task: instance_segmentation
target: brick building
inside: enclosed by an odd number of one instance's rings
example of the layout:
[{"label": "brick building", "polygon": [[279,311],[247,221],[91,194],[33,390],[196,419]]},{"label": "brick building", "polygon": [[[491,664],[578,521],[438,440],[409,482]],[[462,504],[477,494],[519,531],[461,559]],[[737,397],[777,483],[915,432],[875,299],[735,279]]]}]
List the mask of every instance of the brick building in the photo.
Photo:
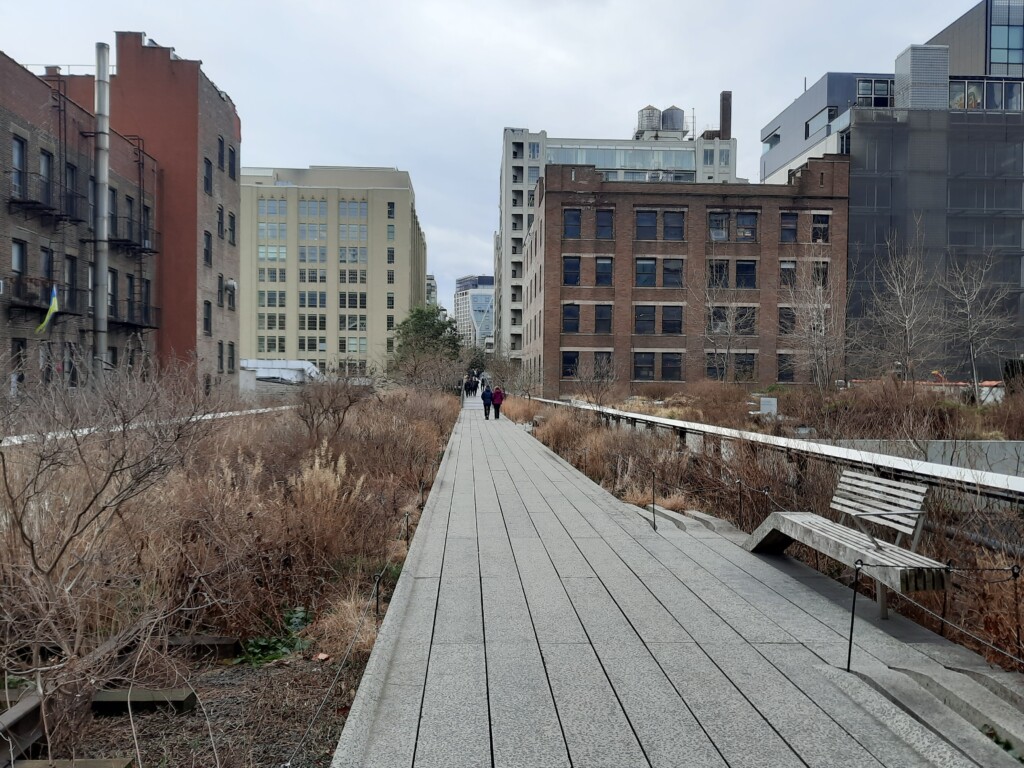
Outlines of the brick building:
[{"label": "brick building", "polygon": [[584,379],[613,379],[620,393],[639,393],[704,378],[751,382],[804,381],[834,373],[821,365],[821,358],[840,355],[846,291],[846,247],[849,165],[843,158],[825,156],[794,172],[788,184],[770,185],[607,181],[593,166],[548,165],[537,191],[538,217],[527,239],[524,287],[524,367],[546,397],[557,397],[586,389]]},{"label": "brick building", "polygon": [[[95,203],[93,191],[94,115],[68,97],[66,83],[53,68],[40,78],[0,52],[0,159],[0,346],[9,353],[8,381],[63,379],[71,387],[87,375],[93,347],[93,309],[98,301],[107,301],[109,317],[107,363],[136,362],[154,351],[154,330],[160,326],[160,307],[154,301],[159,253],[158,181],[162,171],[140,140],[112,132],[110,143],[110,246],[108,275],[94,275]],[[56,288],[58,311],[42,331],[37,330],[46,315]]]},{"label": "brick building", "polygon": [[[239,346],[239,320],[235,299],[239,274],[238,221],[240,206],[240,121],[231,98],[203,73],[200,61],[184,59],[138,32],[117,32],[116,37],[116,68],[110,85],[111,128],[126,135],[140,136],[146,150],[160,161],[160,200],[157,214],[162,232],[157,288],[158,302],[164,309],[157,335],[157,351],[161,361],[195,361],[199,373],[209,386],[217,380],[237,389],[236,369]],[[89,76],[66,77],[69,97],[81,104],[93,104],[93,78]]]}]

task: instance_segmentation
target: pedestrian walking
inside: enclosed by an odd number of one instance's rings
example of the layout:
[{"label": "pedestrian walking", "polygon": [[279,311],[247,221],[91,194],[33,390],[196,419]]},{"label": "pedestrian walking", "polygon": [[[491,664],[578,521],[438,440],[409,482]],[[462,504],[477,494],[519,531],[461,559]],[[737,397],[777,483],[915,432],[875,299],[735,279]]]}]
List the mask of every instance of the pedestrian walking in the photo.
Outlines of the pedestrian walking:
[{"label": "pedestrian walking", "polygon": [[489,386],[485,386],[481,396],[484,408],[485,420],[489,419],[493,398],[493,394]]},{"label": "pedestrian walking", "polygon": [[492,402],[495,418],[497,421],[500,417],[500,408],[505,396],[504,392],[500,386],[496,386],[492,394]]}]

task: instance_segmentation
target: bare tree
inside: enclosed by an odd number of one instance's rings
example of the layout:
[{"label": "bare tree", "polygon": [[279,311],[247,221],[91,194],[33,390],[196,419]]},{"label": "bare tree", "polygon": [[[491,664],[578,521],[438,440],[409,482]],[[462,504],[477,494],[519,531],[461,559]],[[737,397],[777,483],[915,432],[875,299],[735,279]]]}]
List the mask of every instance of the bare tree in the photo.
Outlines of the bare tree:
[{"label": "bare tree", "polygon": [[491,375],[492,383],[502,386],[507,393],[530,397],[539,395],[541,380],[519,359],[515,359],[498,353],[487,357],[486,370]]},{"label": "bare tree", "polygon": [[338,436],[351,409],[361,402],[375,393],[375,384],[372,376],[351,376],[343,372],[330,373],[324,378],[306,383],[299,392],[297,405],[295,413],[306,428],[311,439],[318,444],[325,440],[330,441]]},{"label": "bare tree", "polygon": [[894,233],[887,238],[886,247],[872,276],[865,314],[858,324],[855,353],[861,361],[878,372],[894,372],[897,378],[911,383],[911,390],[922,372],[930,372],[941,352],[943,335],[938,287],[935,272],[926,262],[923,236],[919,223],[913,237],[908,242]]},{"label": "bare tree", "polygon": [[979,380],[978,361],[993,350],[999,341],[1006,339],[1012,328],[1012,320],[1006,309],[1006,301],[1011,292],[1006,285],[994,281],[995,262],[991,254],[976,258],[959,258],[951,252],[947,259],[946,270],[939,283],[946,299],[944,320],[947,336],[954,348],[960,348],[969,368],[975,402],[981,402]]},{"label": "bare tree", "polygon": [[573,389],[580,398],[602,408],[608,405],[613,397],[623,386],[622,381],[628,381],[628,376],[624,376],[620,366],[616,365],[613,354],[601,356],[595,353],[586,357],[577,367],[573,381]]},{"label": "bare tree", "polygon": [[736,300],[736,292],[729,285],[729,261],[725,259],[715,259],[713,253],[707,262],[707,269],[703,283],[691,287],[688,291],[691,302],[703,308],[704,314],[702,329],[702,337],[705,349],[711,356],[707,368],[715,370],[717,379],[723,381],[744,381],[756,379],[756,370],[738,369],[736,355],[737,351],[746,347],[749,339],[757,333],[758,309],[755,302],[748,305]]}]

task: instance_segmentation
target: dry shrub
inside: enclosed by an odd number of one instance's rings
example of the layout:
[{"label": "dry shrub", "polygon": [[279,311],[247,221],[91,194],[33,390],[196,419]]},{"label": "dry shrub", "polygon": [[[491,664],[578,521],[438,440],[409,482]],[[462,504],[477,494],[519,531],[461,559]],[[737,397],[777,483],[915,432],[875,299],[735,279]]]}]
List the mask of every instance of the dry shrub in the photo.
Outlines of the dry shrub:
[{"label": "dry shrub", "polygon": [[307,639],[311,640],[317,650],[340,662],[351,645],[352,659],[358,661],[368,658],[376,638],[377,626],[373,605],[369,605],[366,595],[355,585],[351,585],[346,589],[341,589],[303,634]]},{"label": "dry shrub", "polygon": [[507,397],[503,402],[501,408],[501,413],[511,420],[517,423],[532,423],[537,414],[545,407],[544,404],[527,398],[513,397]]},{"label": "dry shrub", "polygon": [[1007,396],[1001,403],[983,409],[982,414],[985,424],[988,429],[996,431],[1008,440],[1024,440],[1024,392]]}]

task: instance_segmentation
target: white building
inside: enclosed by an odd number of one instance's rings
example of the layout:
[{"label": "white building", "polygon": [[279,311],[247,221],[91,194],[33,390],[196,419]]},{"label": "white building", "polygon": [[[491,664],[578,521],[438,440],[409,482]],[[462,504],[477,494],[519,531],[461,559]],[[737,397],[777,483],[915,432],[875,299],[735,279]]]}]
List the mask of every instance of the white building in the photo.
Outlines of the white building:
[{"label": "white building", "polygon": [[500,188],[500,223],[494,238],[494,347],[499,353],[518,358],[523,347],[523,252],[527,234],[534,221],[534,189],[547,163],[593,165],[610,181],[629,181],[736,182],[736,140],[731,137],[731,92],[723,92],[721,98],[720,129],[704,131],[698,138],[690,135],[691,121],[681,109],[674,107],[662,110],[649,106],[639,111],[637,128],[632,139],[577,139],[549,137],[546,131],[535,132],[518,128],[504,128]]},{"label": "white building", "polygon": [[493,336],[494,322],[494,281],[492,276],[465,276],[457,280],[454,298],[454,314],[458,330],[465,344],[475,347],[486,348],[488,339]]},{"label": "white building", "polygon": [[434,275],[428,274],[426,277],[426,287],[425,300],[427,305],[436,305],[438,296],[438,286]]},{"label": "white building", "polygon": [[394,168],[371,168],[314,166],[307,169],[243,168],[241,219],[241,357],[263,360],[305,360],[322,370],[342,370],[356,375],[382,368],[395,346],[395,329],[412,308],[424,304],[426,281],[426,242],[416,214],[414,194],[409,174]]}]

